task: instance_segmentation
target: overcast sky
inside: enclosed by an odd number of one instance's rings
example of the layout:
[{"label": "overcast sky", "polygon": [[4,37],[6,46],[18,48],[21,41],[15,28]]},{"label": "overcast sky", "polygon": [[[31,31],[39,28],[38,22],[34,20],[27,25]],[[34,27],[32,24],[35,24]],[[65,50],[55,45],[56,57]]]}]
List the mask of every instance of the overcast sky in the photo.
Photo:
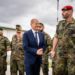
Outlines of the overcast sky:
[{"label": "overcast sky", "polygon": [[[4,23],[12,25],[16,26],[14,25],[19,24],[21,24],[23,28],[27,29],[31,28],[30,27],[29,23],[30,25],[30,21],[32,18],[36,18],[38,19],[42,22],[43,22],[46,27],[46,28],[45,30],[51,33],[51,34],[55,32],[55,27],[57,23],[57,0],[0,0],[0,23]],[[59,20],[62,19],[61,16],[60,12],[61,14],[61,8],[65,5],[73,5],[74,9],[75,9],[75,5],[74,7],[75,3],[75,0],[58,0],[60,1],[59,4]],[[74,17],[75,15],[75,11],[74,12]]]}]

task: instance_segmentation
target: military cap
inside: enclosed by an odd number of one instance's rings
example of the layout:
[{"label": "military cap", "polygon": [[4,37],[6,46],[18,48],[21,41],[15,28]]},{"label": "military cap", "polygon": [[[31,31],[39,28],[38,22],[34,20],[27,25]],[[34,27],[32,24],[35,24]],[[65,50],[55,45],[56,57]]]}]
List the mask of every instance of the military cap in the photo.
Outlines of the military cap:
[{"label": "military cap", "polygon": [[68,6],[64,6],[62,9],[62,11],[67,10],[73,10],[73,7],[70,5],[66,5]]},{"label": "military cap", "polygon": [[17,31],[21,31],[22,30],[21,25],[16,25],[16,29]]},{"label": "military cap", "polygon": [[44,26],[44,24],[40,22],[41,23],[36,23],[39,24],[42,26]]}]

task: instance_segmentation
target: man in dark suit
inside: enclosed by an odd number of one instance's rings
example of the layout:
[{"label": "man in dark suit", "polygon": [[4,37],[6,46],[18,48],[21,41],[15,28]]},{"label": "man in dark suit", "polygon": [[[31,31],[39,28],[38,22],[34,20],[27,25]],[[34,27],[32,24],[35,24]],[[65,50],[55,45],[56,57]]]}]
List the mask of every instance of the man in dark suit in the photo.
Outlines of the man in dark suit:
[{"label": "man in dark suit", "polygon": [[26,71],[26,75],[40,75],[40,68],[42,61],[42,56],[45,49],[45,47],[44,34],[42,32],[38,32],[37,29],[37,23],[40,22],[36,19],[32,19],[31,22],[31,27],[32,29],[24,33],[23,38],[23,45],[25,57],[25,65]]}]

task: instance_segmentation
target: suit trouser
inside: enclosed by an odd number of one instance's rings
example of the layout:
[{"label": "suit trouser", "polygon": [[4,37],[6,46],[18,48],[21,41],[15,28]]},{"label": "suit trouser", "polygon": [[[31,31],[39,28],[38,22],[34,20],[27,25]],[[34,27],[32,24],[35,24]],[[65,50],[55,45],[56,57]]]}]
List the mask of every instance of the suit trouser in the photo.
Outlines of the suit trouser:
[{"label": "suit trouser", "polygon": [[40,75],[40,65],[41,65],[39,61],[37,59],[36,62],[33,64],[26,64],[25,69],[26,67],[26,75]]}]

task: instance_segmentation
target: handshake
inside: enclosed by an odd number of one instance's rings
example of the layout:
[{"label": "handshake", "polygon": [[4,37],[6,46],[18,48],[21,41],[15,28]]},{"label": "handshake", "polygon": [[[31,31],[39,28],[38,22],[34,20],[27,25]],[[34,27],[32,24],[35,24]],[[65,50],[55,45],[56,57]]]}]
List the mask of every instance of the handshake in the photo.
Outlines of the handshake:
[{"label": "handshake", "polygon": [[43,55],[43,49],[41,48],[39,49],[38,49],[36,54],[40,56]]}]

